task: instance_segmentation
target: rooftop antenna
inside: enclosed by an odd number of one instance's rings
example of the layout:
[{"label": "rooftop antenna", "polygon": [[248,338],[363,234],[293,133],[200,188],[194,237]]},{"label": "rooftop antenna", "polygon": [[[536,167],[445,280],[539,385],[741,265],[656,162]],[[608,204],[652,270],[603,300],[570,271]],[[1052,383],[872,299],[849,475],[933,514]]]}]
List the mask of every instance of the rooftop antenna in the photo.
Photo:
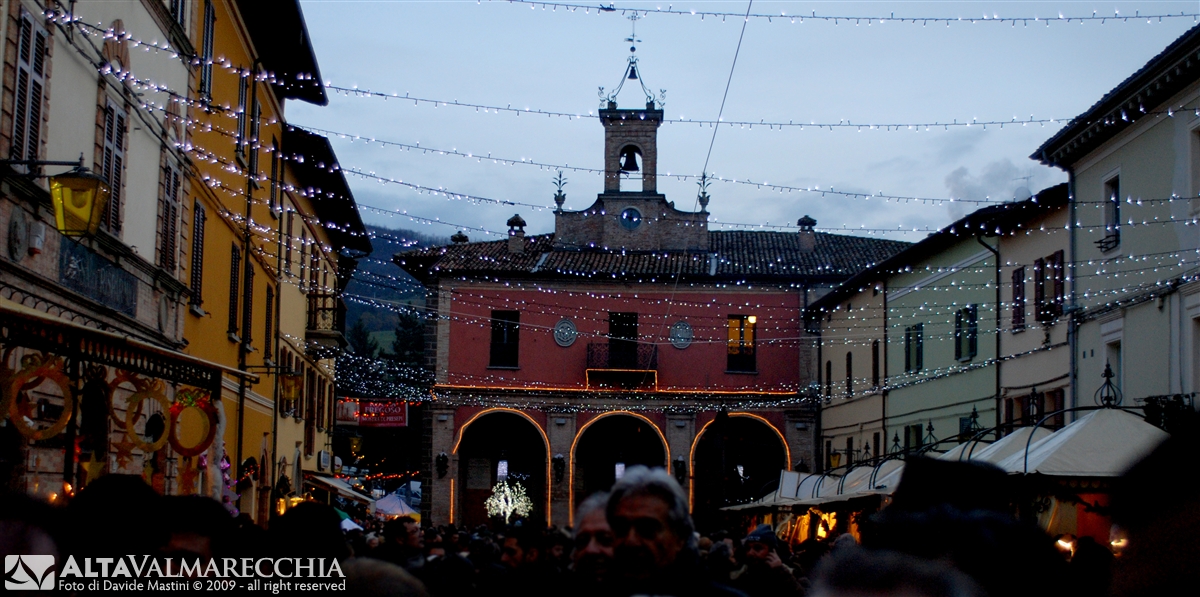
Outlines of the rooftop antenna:
[{"label": "rooftop antenna", "polygon": [[1029,187],[1032,176],[1032,172],[1028,171],[1026,176],[1014,178],[1013,181],[1021,180],[1025,181],[1025,184],[1017,188],[1014,192],[1014,200],[1018,202],[1027,200],[1032,198],[1032,192]]}]

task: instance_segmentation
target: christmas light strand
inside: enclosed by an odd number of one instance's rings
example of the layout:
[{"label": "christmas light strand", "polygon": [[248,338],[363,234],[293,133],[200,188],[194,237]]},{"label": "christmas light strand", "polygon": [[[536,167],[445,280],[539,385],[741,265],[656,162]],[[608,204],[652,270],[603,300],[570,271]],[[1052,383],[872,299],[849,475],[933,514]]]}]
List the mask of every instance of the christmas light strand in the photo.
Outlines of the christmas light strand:
[{"label": "christmas light strand", "polygon": [[[813,129],[823,130],[852,129],[859,131],[894,131],[909,130],[918,132],[939,129],[947,131],[951,129],[979,127],[986,131],[989,126],[996,128],[1036,125],[1040,126],[1065,124],[1070,119],[1054,118],[1036,118],[1031,115],[1028,119],[1015,116],[1008,120],[983,120],[979,119],[901,123],[860,123],[845,119],[833,122],[768,121],[762,118],[758,121],[742,120],[708,120],[684,118],[663,118],[663,124],[697,125],[701,127],[728,126],[752,130],[755,126],[771,130],[794,129],[798,130]],[[499,114],[531,115],[564,118],[571,120],[598,119],[600,115],[590,110],[586,113],[573,113],[532,108],[513,108],[511,104],[503,107],[450,100],[432,99],[406,94],[378,92],[356,86],[345,87],[326,82],[326,89],[336,92],[346,97],[369,97],[410,102],[414,105],[427,104],[437,107],[450,106],[475,109],[476,112]]]},{"label": "christmas light strand", "polygon": [[807,21],[871,26],[895,23],[919,25],[938,24],[1008,24],[1014,27],[1019,24],[1024,26],[1057,23],[1123,23],[1145,20],[1150,23],[1181,19],[1190,19],[1196,21],[1200,13],[1153,13],[1142,16],[1138,10],[1132,15],[1122,15],[1118,9],[1111,15],[1104,15],[1096,11],[1084,16],[1068,16],[1060,12],[1055,16],[1031,16],[1003,17],[995,13],[989,15],[985,13],[977,17],[907,16],[896,16],[894,12],[886,16],[817,15],[813,10],[809,14],[765,13],[744,13],[674,9],[672,4],[665,9],[660,6],[653,8],[619,7],[614,3],[605,4],[582,4],[533,0],[487,0],[488,3],[500,2],[512,4],[527,5],[532,9],[540,8],[555,11],[560,8],[568,12],[584,11],[584,14],[597,14],[614,13],[622,16],[633,15],[647,16],[653,14],[719,19],[723,22],[727,20],[764,19],[771,23],[782,21],[794,24],[802,24]]}]

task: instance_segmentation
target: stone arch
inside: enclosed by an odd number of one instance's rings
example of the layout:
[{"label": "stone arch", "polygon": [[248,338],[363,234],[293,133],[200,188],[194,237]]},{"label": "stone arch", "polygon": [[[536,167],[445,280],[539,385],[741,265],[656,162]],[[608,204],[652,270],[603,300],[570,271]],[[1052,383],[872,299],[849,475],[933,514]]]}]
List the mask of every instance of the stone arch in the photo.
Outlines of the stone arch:
[{"label": "stone arch", "polygon": [[[586,431],[594,425],[604,420],[613,421],[613,417],[630,418],[636,421],[635,425],[652,430],[661,444],[661,466],[669,469],[670,457],[670,448],[662,431],[653,421],[644,415],[630,411],[622,410],[616,410],[602,413],[590,419],[577,430],[570,449],[569,472],[569,505],[570,509],[569,524],[574,525],[573,517],[577,502],[588,495],[576,495],[577,475],[579,475],[578,449]],[[657,459],[651,455],[631,453],[627,455],[634,464],[658,465]],[[633,445],[634,450],[648,446]],[[642,444],[653,443],[644,440]],[[584,486],[585,494],[590,494]],[[623,456],[617,453],[617,457]]]},{"label": "stone arch", "polygon": [[[704,424],[694,438],[689,455],[689,483],[688,487],[689,507],[699,519],[712,518],[715,514],[715,508],[723,505],[714,502],[715,497],[731,489],[736,495],[724,496],[731,499],[745,498],[751,495],[757,500],[771,483],[778,483],[778,470],[791,470],[791,454],[786,438],[782,432],[765,417],[750,412],[730,412],[729,417],[729,429],[726,434],[733,443],[728,449],[733,453],[728,456],[744,462],[729,462],[724,471],[719,463],[703,462],[697,467],[698,452],[702,461],[708,460],[713,455],[704,453],[717,448],[704,440],[706,433],[715,422],[715,418]],[[746,481],[734,487],[725,487],[730,483],[721,477],[730,473],[738,463],[744,467]],[[762,426],[767,426],[773,433],[762,433]]]},{"label": "stone arch", "polygon": [[[517,474],[529,469],[531,488],[536,487],[539,491],[530,491],[530,498],[536,500],[536,508],[543,510],[547,527],[551,525],[551,450],[547,434],[540,424],[527,413],[517,409],[494,407],[477,412],[459,428],[452,452],[458,459],[458,471],[456,477],[459,487],[458,495],[451,495],[452,510],[459,512],[460,523],[470,524],[480,514],[475,511],[482,503],[481,495],[473,492],[485,491],[482,486],[486,485],[488,491],[495,481],[496,463],[510,446],[514,451],[513,458]],[[501,434],[501,430],[514,431],[522,426],[512,424],[522,419],[534,428],[540,441]],[[512,439],[508,446],[492,444],[487,446],[476,445],[467,432],[473,428],[484,436],[479,441]],[[540,463],[531,449],[534,444],[541,448]],[[486,463],[486,484],[479,469]],[[508,426],[496,422],[495,416],[508,420]]]}]

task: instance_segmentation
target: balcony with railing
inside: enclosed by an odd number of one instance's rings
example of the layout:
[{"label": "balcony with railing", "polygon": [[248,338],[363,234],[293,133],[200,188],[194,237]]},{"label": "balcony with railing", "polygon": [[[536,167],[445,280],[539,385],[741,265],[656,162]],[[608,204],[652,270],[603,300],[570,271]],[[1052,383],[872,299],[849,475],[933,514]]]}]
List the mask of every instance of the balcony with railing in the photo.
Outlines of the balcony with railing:
[{"label": "balcony with railing", "polygon": [[344,335],[346,306],[338,295],[330,293],[310,293],[307,298],[307,318],[306,337],[308,353],[318,358],[328,358],[336,355],[348,344]]},{"label": "balcony with railing", "polygon": [[589,388],[602,389],[653,389],[657,384],[657,346],[650,344],[643,344],[628,340],[612,340],[608,342],[589,343],[587,347],[587,383]]}]

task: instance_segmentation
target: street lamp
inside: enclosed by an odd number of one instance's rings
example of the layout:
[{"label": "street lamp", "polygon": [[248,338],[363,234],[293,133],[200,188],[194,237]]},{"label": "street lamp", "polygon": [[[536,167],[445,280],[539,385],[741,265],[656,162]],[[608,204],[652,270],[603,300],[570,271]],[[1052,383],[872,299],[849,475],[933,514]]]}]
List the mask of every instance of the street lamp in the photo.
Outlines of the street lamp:
[{"label": "street lamp", "polygon": [[97,231],[111,195],[111,190],[107,182],[103,177],[89,171],[84,165],[84,159],[82,153],[78,161],[6,160],[0,161],[3,165],[46,166],[75,166],[70,171],[49,177],[50,192],[58,231],[65,236],[77,237],[94,235]]},{"label": "street lamp", "polygon": [[80,165],[68,172],[50,177],[50,191],[55,212],[56,226],[61,234],[74,237],[95,235],[111,195],[111,191],[105,180]]}]

